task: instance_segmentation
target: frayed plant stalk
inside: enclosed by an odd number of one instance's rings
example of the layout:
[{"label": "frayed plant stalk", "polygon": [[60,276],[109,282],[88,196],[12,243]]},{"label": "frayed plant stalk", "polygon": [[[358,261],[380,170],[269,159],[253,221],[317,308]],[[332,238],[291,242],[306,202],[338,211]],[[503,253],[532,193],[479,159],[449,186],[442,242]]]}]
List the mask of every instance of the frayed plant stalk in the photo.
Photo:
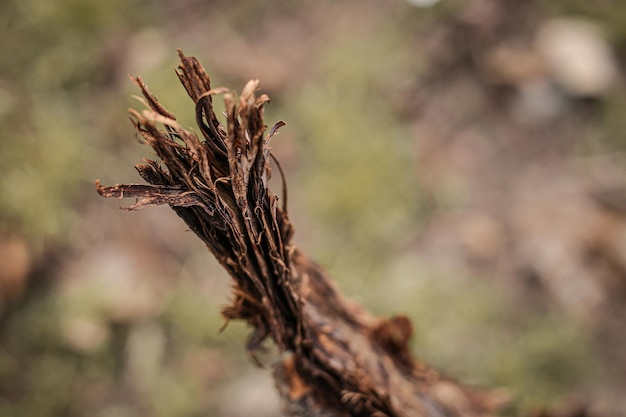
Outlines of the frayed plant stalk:
[{"label": "frayed plant stalk", "polygon": [[[282,202],[268,187],[271,161],[280,169],[280,165],[272,157],[269,145],[271,138],[284,123],[278,121],[267,133],[263,118],[263,108],[270,98],[266,95],[256,96],[259,80],[249,81],[239,95],[224,88],[212,89],[209,77],[199,62],[179,51],[181,63],[176,73],[195,106],[195,116],[202,138],[182,128],[171,113],[160,104],[140,77],[130,77],[142,92],[147,109],[142,111],[130,110],[131,118],[138,133],[155,151],[161,161],[145,160],[135,168],[149,185],[134,184],[105,187],[97,183],[97,191],[105,197],[138,199],[129,209],[134,210],[153,205],[168,204],[207,246],[234,281],[233,302],[221,312],[227,320],[245,320],[252,329],[246,345],[252,356],[266,339],[272,339],[282,356],[274,365],[274,378],[287,416],[365,416],[478,417],[491,416],[501,397],[490,393],[471,390],[444,376],[412,357],[409,346],[412,329],[409,319],[402,315],[386,319],[377,319],[355,304],[347,301],[340,295],[325,271],[307,257],[292,243],[293,227],[288,217],[286,191],[283,178]],[[213,98],[218,94],[223,96],[226,110],[225,126],[218,121],[213,108]]]}]

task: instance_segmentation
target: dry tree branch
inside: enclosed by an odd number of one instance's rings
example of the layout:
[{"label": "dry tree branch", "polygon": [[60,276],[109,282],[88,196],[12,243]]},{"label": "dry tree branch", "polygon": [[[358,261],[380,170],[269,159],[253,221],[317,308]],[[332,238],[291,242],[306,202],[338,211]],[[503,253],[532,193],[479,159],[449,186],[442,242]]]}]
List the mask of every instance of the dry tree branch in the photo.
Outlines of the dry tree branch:
[{"label": "dry tree branch", "polygon": [[[425,417],[490,416],[498,400],[493,395],[468,389],[413,358],[408,347],[413,328],[407,317],[399,316],[388,319],[376,319],[358,306],[345,300],[338,292],[325,272],[292,244],[293,227],[287,215],[286,198],[282,208],[267,184],[271,173],[269,140],[284,123],[278,121],[266,135],[262,109],[269,100],[267,95],[255,96],[259,80],[249,81],[239,95],[224,89],[212,89],[209,77],[195,58],[185,56],[179,51],[181,63],[176,73],[195,105],[196,120],[204,140],[179,126],[173,115],[162,106],[139,77],[130,78],[140,89],[150,109],[140,112],[130,109],[131,119],[137,131],[156,152],[162,163],[148,160],[135,166],[143,179],[152,185],[116,185],[108,188],[97,184],[97,190],[104,197],[132,197],[138,201],[128,209],[139,209],[149,205],[168,204],[205,244],[234,280],[234,300],[222,312],[224,318],[244,320],[254,329],[246,345],[252,355],[265,339],[271,338],[283,355],[274,368],[275,381],[284,404],[286,416],[421,416]],[[213,110],[213,97],[223,93],[227,117],[226,127],[220,124]]]}]

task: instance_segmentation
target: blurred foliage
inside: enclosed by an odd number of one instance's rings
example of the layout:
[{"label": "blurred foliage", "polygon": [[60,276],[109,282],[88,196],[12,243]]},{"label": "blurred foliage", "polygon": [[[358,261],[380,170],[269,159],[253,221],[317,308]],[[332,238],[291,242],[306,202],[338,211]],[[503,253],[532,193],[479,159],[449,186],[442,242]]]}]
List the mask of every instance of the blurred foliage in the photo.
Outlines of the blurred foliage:
[{"label": "blurred foliage", "polygon": [[46,103],[50,97],[38,101],[38,105],[30,109],[28,120],[18,127],[19,136],[0,142],[0,153],[9,161],[21,162],[4,164],[0,168],[0,192],[3,196],[3,203],[0,209],[0,216],[6,219],[8,223],[32,236],[60,236],[72,220],[72,212],[65,210],[69,201],[74,201],[79,187],[84,178],[81,168],[85,162],[84,158],[87,154],[80,126],[71,110],[71,105],[62,103],[70,97]]},{"label": "blurred foliage", "polygon": [[[152,415],[164,416],[203,415],[209,410],[217,411],[219,392],[225,389],[224,380],[228,377],[234,378],[243,372],[243,349],[241,341],[245,336],[242,324],[232,324],[222,335],[217,332],[222,323],[216,307],[207,305],[207,297],[183,283],[179,288],[173,290],[164,304],[162,312],[147,320],[132,322],[110,322],[106,316],[81,313],[72,304],[72,300],[50,292],[36,294],[3,324],[0,354],[0,390],[3,394],[0,404],[0,415],[9,417],[26,415],[49,416],[80,416],[84,415],[101,416],[138,415],[141,409]],[[68,320],[93,320],[107,332],[101,343],[80,349],[68,341]],[[85,295],[80,301],[84,308],[91,307],[89,296]]]},{"label": "blurred foliage", "polygon": [[402,74],[393,78],[385,77],[398,65],[409,69],[407,44],[385,32],[376,31],[368,37],[343,39],[331,46],[314,70],[317,81],[286,101],[292,106],[284,109],[296,132],[304,132],[301,152],[305,155],[298,173],[300,184],[295,192],[310,216],[318,220],[316,230],[318,243],[315,247],[321,260],[338,261],[337,252],[343,257],[356,253],[360,260],[348,260],[350,267],[342,270],[340,276],[350,272],[355,278],[371,267],[371,263],[387,258],[405,231],[418,226],[418,220],[415,215],[419,204],[419,184],[413,170],[412,147],[406,126],[399,123],[387,104],[390,96],[410,82]]},{"label": "blurred foliage", "polygon": [[98,113],[90,99],[90,90],[94,91],[104,75],[101,70],[106,67],[104,45],[105,37],[112,31],[129,29],[134,25],[151,20],[150,13],[133,13],[143,2],[116,1],[104,3],[69,0],[50,2],[35,0],[19,1],[7,0],[0,3],[0,49],[4,52],[0,63],[0,131],[4,132],[0,145],[0,153],[6,162],[0,166],[0,193],[5,204],[0,205],[0,220],[34,237],[55,236],[60,238],[72,222],[72,211],[65,208],[78,201],[78,194],[88,180],[84,170],[85,164],[94,157],[88,139],[94,134],[86,124],[89,111]]},{"label": "blurred foliage", "polygon": [[590,140],[597,148],[604,149],[614,150],[619,152],[626,148],[626,121],[624,117],[624,111],[626,108],[626,92],[619,90],[608,98],[603,104],[600,121],[601,128],[593,134]]},{"label": "blurred foliage", "polygon": [[[295,226],[311,239],[300,243],[331,269],[349,295],[357,298],[378,314],[391,314],[403,309],[417,325],[415,351],[425,359],[470,382],[486,386],[507,386],[518,400],[511,408],[524,411],[563,396],[594,375],[595,362],[587,336],[569,319],[555,311],[518,314],[492,277],[478,277],[457,270],[435,271],[402,251],[425,221],[425,195],[415,167],[416,148],[407,122],[389,103],[414,85],[427,66],[411,36],[416,26],[448,21],[466,3],[444,0],[431,10],[404,9],[379,17],[371,30],[355,35],[343,28],[330,33],[320,52],[314,51],[306,82],[275,93],[268,113],[284,120],[295,134],[297,170],[289,173],[290,195],[305,222]],[[211,70],[210,62],[219,60],[198,36],[211,37],[211,25],[202,20],[201,31],[192,31],[194,20],[217,14],[221,24],[250,38],[263,36],[255,25],[279,12],[289,15],[313,7],[311,2],[246,1],[233,6],[228,2],[190,2],[193,13],[169,1],[3,0],[0,4],[0,191],[0,232],[8,230],[27,236],[35,249],[55,244],[67,248],[68,262],[90,250],[76,234],[105,234],[109,225],[98,214],[88,218],[84,208],[96,199],[92,181],[101,175],[104,181],[136,181],[131,165],[145,156],[146,148],[138,145],[125,118],[125,106],[141,107],[128,97],[136,92],[119,71],[141,74],[156,95],[187,126],[194,124],[193,108],[173,73],[177,46],[203,60],[217,87],[230,77]],[[219,304],[225,303],[223,289],[207,291],[191,280],[170,285],[150,316],[120,322],[111,317],[105,286],[90,286],[94,278],[113,286],[116,282],[95,269],[81,277],[86,283],[76,293],[59,291],[63,272],[52,271],[54,285],[34,290],[4,317],[0,330],[0,416],[192,416],[220,414],[224,409],[219,397],[251,369],[243,348],[245,328],[234,323],[220,336]],[[617,0],[592,3],[580,1],[539,1],[544,8],[554,14],[581,14],[595,18],[620,46],[626,41],[624,1]],[[617,93],[602,103],[599,141],[623,146],[625,97]],[[91,336],[86,345],[67,342],[67,323]],[[191,255],[181,248],[180,254],[163,243],[163,255],[184,263]],[[202,264],[191,270],[201,279],[215,276],[214,265]],[[152,229],[139,238],[128,231],[127,239],[153,240]],[[145,213],[125,213],[133,227]],[[353,14],[342,18],[357,21],[361,6],[354,6]],[[118,44],[124,45],[121,58],[114,53]],[[83,215],[95,224],[80,226]]]},{"label": "blurred foliage", "polygon": [[369,289],[359,288],[367,302],[378,315],[394,315],[399,311],[409,315],[415,327],[415,351],[420,358],[467,383],[479,387],[507,387],[514,399],[509,411],[516,415],[523,415],[543,405],[555,405],[570,394],[572,387],[597,376],[597,365],[593,358],[591,341],[584,329],[556,310],[548,311],[524,312],[518,301],[487,277],[470,277],[455,268],[429,267],[412,257],[402,256],[381,272],[386,279]]}]

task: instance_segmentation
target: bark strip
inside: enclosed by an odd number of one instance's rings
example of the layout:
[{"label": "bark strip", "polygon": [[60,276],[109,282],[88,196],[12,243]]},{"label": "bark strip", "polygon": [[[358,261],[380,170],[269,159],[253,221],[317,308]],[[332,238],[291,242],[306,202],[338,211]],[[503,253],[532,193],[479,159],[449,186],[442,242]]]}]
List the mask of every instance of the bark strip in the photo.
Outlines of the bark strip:
[{"label": "bark strip", "polygon": [[[199,62],[179,51],[181,63],[176,72],[186,91],[195,104],[196,120],[203,139],[181,127],[170,112],[162,106],[139,77],[130,77],[142,92],[149,109],[141,111],[130,110],[131,118],[138,133],[155,151],[162,162],[146,160],[135,168],[149,185],[134,184],[105,187],[97,183],[97,191],[105,197],[138,199],[129,209],[139,209],[149,205],[168,204],[206,245],[234,280],[233,302],[221,312],[227,320],[244,320],[253,328],[246,345],[252,356],[266,339],[271,339],[283,355],[274,368],[276,386],[284,402],[285,414],[291,416],[420,416],[424,417],[491,416],[498,399],[491,394],[468,389],[412,357],[408,344],[413,331],[410,321],[405,316],[377,319],[339,294],[326,272],[295,247],[291,241],[294,229],[287,215],[286,189],[283,185],[284,206],[267,185],[271,175],[269,140],[284,123],[280,120],[266,133],[262,110],[269,99],[267,95],[256,96],[259,80],[249,81],[239,95],[225,89],[212,89],[209,77]],[[220,124],[213,110],[213,97],[222,93],[226,108],[226,124]]]}]

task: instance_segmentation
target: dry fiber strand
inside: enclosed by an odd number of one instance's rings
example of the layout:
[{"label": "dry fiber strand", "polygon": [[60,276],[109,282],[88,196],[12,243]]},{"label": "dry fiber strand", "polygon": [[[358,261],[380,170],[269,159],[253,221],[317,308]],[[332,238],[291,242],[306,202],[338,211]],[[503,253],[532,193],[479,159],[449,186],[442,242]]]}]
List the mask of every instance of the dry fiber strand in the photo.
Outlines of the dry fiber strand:
[{"label": "dry fiber strand", "polygon": [[[168,204],[207,246],[234,281],[233,302],[221,312],[227,320],[245,320],[253,329],[246,345],[252,356],[266,339],[272,339],[281,354],[274,366],[274,378],[287,416],[365,416],[478,417],[493,416],[500,396],[467,388],[414,358],[409,348],[412,326],[408,318],[400,315],[387,319],[378,319],[341,296],[324,270],[292,244],[293,227],[288,217],[284,177],[281,203],[268,186],[272,158],[269,145],[271,138],[284,123],[279,121],[266,133],[262,110],[269,99],[267,95],[255,96],[259,80],[249,81],[239,95],[225,89],[212,89],[209,77],[199,62],[179,51],[181,63],[176,73],[195,106],[196,121],[203,139],[181,127],[174,116],[160,104],[140,77],[130,77],[143,94],[148,109],[141,111],[130,110],[131,118],[138,133],[156,152],[161,162],[146,160],[135,168],[149,185],[132,184],[107,187],[97,184],[97,191],[105,197],[138,199],[129,209],[134,210],[151,205]],[[226,111],[226,125],[220,124],[213,110],[213,97],[223,95]]]}]

